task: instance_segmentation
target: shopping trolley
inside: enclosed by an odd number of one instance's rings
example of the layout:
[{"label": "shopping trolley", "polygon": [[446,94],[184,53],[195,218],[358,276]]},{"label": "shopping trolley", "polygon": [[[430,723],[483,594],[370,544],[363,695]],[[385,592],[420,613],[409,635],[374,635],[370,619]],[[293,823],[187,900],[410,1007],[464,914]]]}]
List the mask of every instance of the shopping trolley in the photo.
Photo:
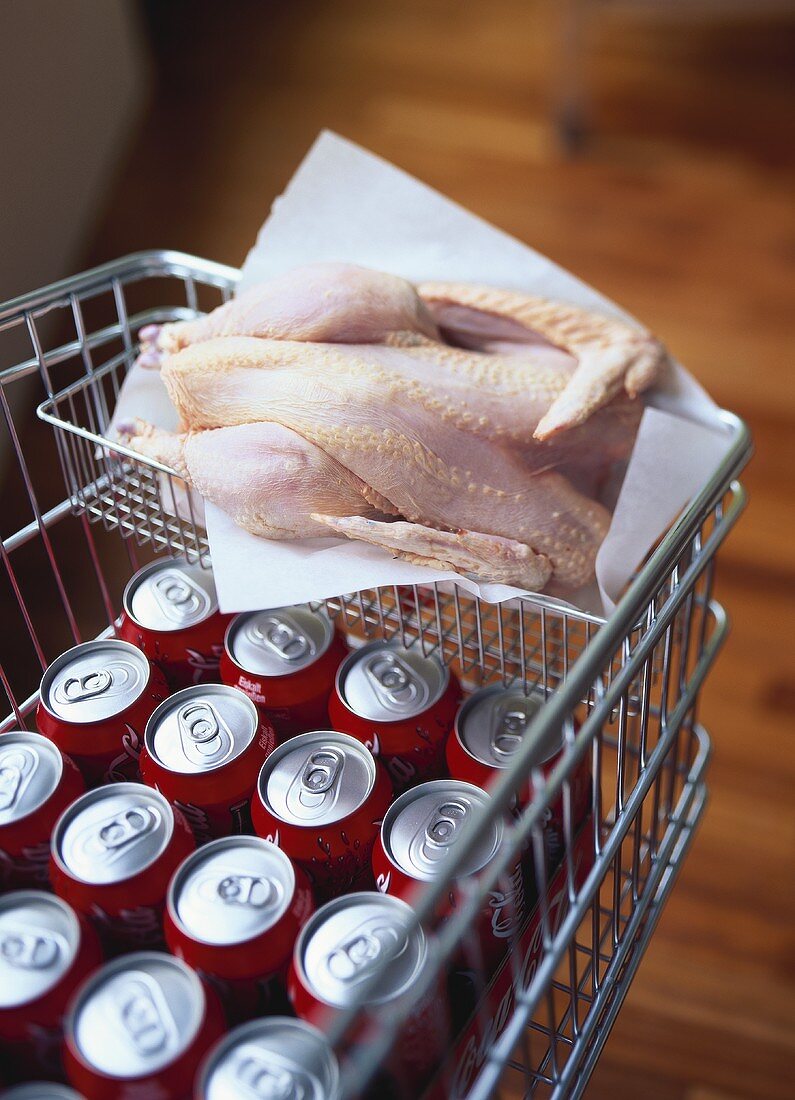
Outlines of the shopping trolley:
[{"label": "shopping trolley", "polygon": [[[435,945],[412,998],[387,1010],[353,1005],[335,1018],[329,1038],[344,1050],[345,1094],[359,1094],[385,1064],[416,998],[424,997],[467,944],[487,891],[500,889],[521,852],[530,853],[540,896],[529,927],[517,939],[501,973],[478,975],[483,995],[461,1042],[453,1042],[431,1093],[480,1099],[500,1093],[561,1097],[581,1096],[670,893],[705,805],[710,739],[697,719],[699,692],[728,631],[725,612],[712,598],[716,552],[744,508],[744,490],[735,479],[752,452],[748,431],[736,416],[720,415],[730,444],[718,469],[648,557],[608,620],[562,607],[541,595],[490,606],[451,585],[389,587],[344,594],[325,603],[341,629],[358,638],[394,638],[442,657],[470,689],[488,681],[523,687],[547,697],[521,747],[493,789],[486,818],[507,821],[504,844],[482,877],[464,885],[462,901],[440,929],[433,917],[476,838],[473,828],[452,851],[447,874],[425,887],[415,912]],[[9,712],[0,729],[32,726],[39,678],[45,665],[67,646],[111,630],[124,585],[134,571],[154,554],[180,555],[209,565],[201,503],[169,468],[104,437],[121,383],[136,355],[138,330],[146,324],[190,318],[228,299],[241,273],[231,268],[170,251],[136,254],[21,297],[0,308],[0,400],[7,434],[2,452],[5,515],[16,517],[2,540],[3,621],[0,672]],[[583,759],[592,763],[591,825],[577,832],[571,814],[571,779]],[[542,827],[549,805],[563,798],[564,852],[556,867],[548,866]],[[560,736],[565,751],[549,776],[532,767],[530,752],[535,736]],[[514,796],[532,780],[536,794],[530,805],[517,811]],[[368,1040],[359,1043],[365,1016]]]}]

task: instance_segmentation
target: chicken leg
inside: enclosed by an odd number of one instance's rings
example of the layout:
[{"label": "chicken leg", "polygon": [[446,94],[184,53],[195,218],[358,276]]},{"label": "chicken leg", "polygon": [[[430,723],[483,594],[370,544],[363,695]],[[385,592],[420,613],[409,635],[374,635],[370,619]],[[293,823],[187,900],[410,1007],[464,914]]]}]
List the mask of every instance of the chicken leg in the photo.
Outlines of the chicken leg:
[{"label": "chicken leg", "polygon": [[316,514],[312,518],[345,537],[367,542],[389,550],[399,557],[412,563],[446,569],[489,582],[515,585],[532,590],[541,590],[552,576],[553,567],[548,557],[536,553],[530,546],[512,539],[465,530],[449,532],[414,523],[402,522],[383,522],[361,517],[340,517]]},{"label": "chicken leg", "polygon": [[394,510],[363,482],[316,447],[288,429],[272,423],[256,423],[208,431],[173,433],[156,428],[140,420],[120,426],[120,439],[134,451],[169,466],[203,496],[226,511],[239,526],[259,536],[277,540],[329,534],[328,526],[312,518],[314,513],[331,512],[338,517],[355,516],[382,518]]},{"label": "chicken leg", "polygon": [[251,289],[196,320],[146,327],[140,333],[143,345],[139,361],[145,367],[159,367],[163,357],[190,345],[221,336],[235,335],[301,341],[342,342],[354,344],[379,342],[392,332],[409,331],[438,340],[438,331],[427,309],[410,283],[395,276],[348,264],[320,263],[297,268]]},{"label": "chicken leg", "polygon": [[[550,561],[517,541],[465,531],[450,533],[404,522],[384,522],[384,510],[390,507],[354,476],[300,437],[274,424],[261,423],[189,433],[170,433],[138,421],[121,426],[123,442],[136,452],[169,466],[203,495],[227,511],[238,525],[258,536],[277,540],[337,533],[381,546],[412,562],[479,576],[483,579],[530,588],[542,588],[553,571]],[[333,516],[312,509],[334,509]],[[370,500],[385,507],[373,507]]]}]

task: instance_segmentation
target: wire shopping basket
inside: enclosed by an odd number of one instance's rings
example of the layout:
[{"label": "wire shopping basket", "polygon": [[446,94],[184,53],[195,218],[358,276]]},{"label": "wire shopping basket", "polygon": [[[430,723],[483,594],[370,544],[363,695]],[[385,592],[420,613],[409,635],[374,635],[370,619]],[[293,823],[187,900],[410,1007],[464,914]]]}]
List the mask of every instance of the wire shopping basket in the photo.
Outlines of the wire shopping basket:
[{"label": "wire shopping basket", "polygon": [[[443,658],[469,690],[493,682],[542,693],[546,700],[510,767],[502,772],[478,827],[500,820],[505,841],[483,875],[464,885],[452,916],[442,925],[434,918],[477,838],[474,827],[452,851],[447,874],[422,890],[415,913],[434,946],[416,988],[396,1006],[363,1008],[359,1002],[335,1017],[329,1037],[343,1051],[345,1093],[354,1096],[386,1071],[393,1092],[417,1095],[416,1082],[401,1080],[399,1051],[417,1005],[433,998],[439,1012],[452,1011],[447,977],[464,954],[476,993],[428,1088],[429,1095],[482,1098],[502,1092],[559,1097],[582,1094],[652,934],[705,806],[709,738],[697,719],[699,692],[727,633],[726,615],[712,597],[716,552],[744,507],[744,492],[735,479],[751,454],[750,437],[741,420],[721,414],[732,443],[719,468],[648,558],[609,619],[566,610],[540,595],[491,606],[450,585],[393,587],[344,594],[326,603],[341,630],[360,639],[392,638]],[[2,548],[4,625],[0,671],[9,711],[0,730],[32,726],[41,672],[64,648],[112,629],[124,583],[153,554],[181,555],[209,565],[201,504],[172,470],[104,437],[143,325],[191,317],[229,298],[240,272],[217,264],[166,251],[135,254],[0,306],[0,400],[6,428],[4,463],[5,503]],[[505,961],[496,968],[475,957],[473,932],[486,898],[509,898],[517,859],[530,869],[538,895],[524,925],[513,930]],[[564,750],[548,775],[532,765],[533,737],[559,737]],[[573,781],[585,767],[592,777],[589,813],[581,826],[573,811]],[[544,821],[555,804],[563,805],[562,849],[552,857],[544,840]],[[518,809],[516,795],[532,781],[533,799]],[[379,985],[377,965],[368,985]]]}]

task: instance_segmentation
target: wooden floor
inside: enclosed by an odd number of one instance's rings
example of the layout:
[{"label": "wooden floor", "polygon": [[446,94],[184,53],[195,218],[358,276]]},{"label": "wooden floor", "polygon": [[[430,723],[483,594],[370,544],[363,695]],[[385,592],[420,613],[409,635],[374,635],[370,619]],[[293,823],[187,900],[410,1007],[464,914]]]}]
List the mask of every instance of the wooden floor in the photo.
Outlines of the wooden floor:
[{"label": "wooden floor", "polygon": [[734,618],[734,632],[706,691],[701,715],[715,739],[710,811],[589,1089],[590,1100],[648,1097],[654,1100],[792,1097],[795,1077],[795,572],[793,495],[795,419],[795,135],[784,107],[792,105],[795,25],[744,23],[723,26],[632,17],[629,3],[594,23],[588,67],[594,133],[578,160],[563,157],[549,122],[562,67],[549,16],[559,5],[506,0],[467,4],[450,0],[359,0],[292,3],[197,4],[152,4],[165,74],[90,252],[91,261],[150,246],[172,246],[238,264],[272,201],[320,127],[329,126],[377,151],[588,279],[646,321],[723,404],[749,419],[759,451],[746,477],[752,506],[723,554],[717,593]]}]

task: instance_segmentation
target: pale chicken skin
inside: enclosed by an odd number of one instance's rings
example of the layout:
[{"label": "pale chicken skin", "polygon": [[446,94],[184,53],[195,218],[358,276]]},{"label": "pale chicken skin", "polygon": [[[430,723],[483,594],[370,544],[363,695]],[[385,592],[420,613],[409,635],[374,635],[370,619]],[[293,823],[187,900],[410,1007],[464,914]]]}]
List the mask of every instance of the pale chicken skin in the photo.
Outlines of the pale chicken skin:
[{"label": "pale chicken skin", "polygon": [[123,433],[130,448],[165,463],[248,530],[271,539],[333,533],[373,543],[409,560],[529,589],[580,587],[593,578],[595,557],[609,524],[609,512],[590,495],[631,451],[642,407],[634,398],[654,381],[665,360],[664,348],[648,334],[572,306],[495,289],[456,284],[422,284],[418,291],[402,279],[349,265],[323,264],[295,271],[252,290],[202,319],[143,331],[142,363],[159,369],[185,431],[174,436],[136,421]]}]

